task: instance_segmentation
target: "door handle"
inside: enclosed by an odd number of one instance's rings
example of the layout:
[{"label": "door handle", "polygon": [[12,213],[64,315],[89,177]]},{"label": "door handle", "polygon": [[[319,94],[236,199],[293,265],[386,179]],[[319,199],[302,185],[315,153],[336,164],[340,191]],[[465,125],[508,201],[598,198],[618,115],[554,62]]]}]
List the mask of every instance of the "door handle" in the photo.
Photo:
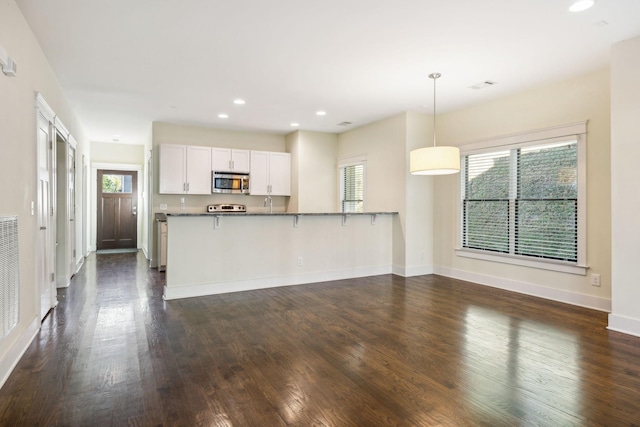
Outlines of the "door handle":
[{"label": "door handle", "polygon": [[135,216],[137,215],[137,207],[135,206],[133,206],[132,211],[132,215]]}]

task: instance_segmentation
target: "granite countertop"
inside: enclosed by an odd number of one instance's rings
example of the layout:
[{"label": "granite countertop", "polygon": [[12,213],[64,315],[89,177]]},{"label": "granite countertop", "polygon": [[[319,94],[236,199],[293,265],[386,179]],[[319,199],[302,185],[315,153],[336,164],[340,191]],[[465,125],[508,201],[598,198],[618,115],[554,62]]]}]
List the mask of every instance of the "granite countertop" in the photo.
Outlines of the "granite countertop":
[{"label": "granite countertop", "polygon": [[[271,213],[263,212],[215,212],[213,213],[204,212],[200,213],[156,213],[156,220],[160,221],[165,220],[167,216],[178,217],[184,217],[229,216],[335,216],[368,215],[393,215],[399,212],[374,212],[352,213],[332,212],[320,213],[300,212],[302,213],[288,212],[275,212]],[[164,219],[159,218],[164,215]]]}]

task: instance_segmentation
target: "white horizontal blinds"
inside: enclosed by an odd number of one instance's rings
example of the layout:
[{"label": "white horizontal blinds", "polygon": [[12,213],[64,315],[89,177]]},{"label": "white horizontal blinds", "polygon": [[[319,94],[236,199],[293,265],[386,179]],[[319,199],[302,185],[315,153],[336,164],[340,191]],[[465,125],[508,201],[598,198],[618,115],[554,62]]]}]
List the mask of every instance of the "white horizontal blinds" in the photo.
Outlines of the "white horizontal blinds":
[{"label": "white horizontal blinds", "polygon": [[516,150],[517,160],[517,192],[515,226],[515,254],[570,261],[577,261],[578,241],[578,200],[577,141],[570,141],[523,148]]},{"label": "white horizontal blinds", "polygon": [[577,140],[572,140],[520,147],[485,153],[464,156],[462,231],[462,243],[465,248],[525,256],[575,262],[578,258],[578,149]]},{"label": "white horizontal blinds", "polygon": [[509,213],[510,153],[507,149],[496,152],[464,156],[463,193],[463,246],[467,248],[509,253]]},{"label": "white horizontal blinds", "polygon": [[364,164],[357,164],[342,167],[342,174],[343,183],[342,187],[343,191],[342,198],[342,212],[363,212],[364,196]]}]

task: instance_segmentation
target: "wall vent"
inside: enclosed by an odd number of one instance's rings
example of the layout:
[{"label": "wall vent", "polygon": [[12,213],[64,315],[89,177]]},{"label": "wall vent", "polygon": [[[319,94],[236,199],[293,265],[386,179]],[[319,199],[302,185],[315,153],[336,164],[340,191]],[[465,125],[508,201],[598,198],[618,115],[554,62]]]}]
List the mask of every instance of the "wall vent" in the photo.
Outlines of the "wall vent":
[{"label": "wall vent", "polygon": [[17,216],[0,217],[0,339],[5,337],[18,323],[19,307],[19,269],[18,246],[18,233]]}]

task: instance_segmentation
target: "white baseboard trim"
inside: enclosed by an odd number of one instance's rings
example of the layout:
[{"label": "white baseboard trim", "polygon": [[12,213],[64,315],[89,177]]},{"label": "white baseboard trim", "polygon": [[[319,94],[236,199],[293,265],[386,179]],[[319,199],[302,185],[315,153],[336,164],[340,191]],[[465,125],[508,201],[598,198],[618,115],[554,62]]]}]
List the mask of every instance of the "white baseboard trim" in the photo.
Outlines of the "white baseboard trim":
[{"label": "white baseboard trim", "polygon": [[433,265],[419,266],[408,267],[397,265],[393,265],[392,269],[392,273],[399,276],[406,277],[411,277],[423,275],[433,274]]},{"label": "white baseboard trim", "polygon": [[607,329],[618,332],[640,337],[640,319],[636,319],[618,315],[610,313],[608,317],[609,325],[608,323]]},{"label": "white baseboard trim", "polygon": [[78,260],[74,274],[77,274],[80,270],[82,267],[84,263],[84,257],[81,257],[80,260]]},{"label": "white baseboard trim", "polygon": [[145,257],[145,259],[149,260],[149,256],[146,246],[144,246],[141,248],[143,253]]},{"label": "white baseboard trim", "polygon": [[525,282],[486,275],[444,267],[434,267],[434,273],[440,275],[453,278],[520,293],[574,305],[607,312],[611,312],[611,300],[604,298],[581,294],[564,290],[556,289]]},{"label": "white baseboard trim", "polygon": [[392,274],[392,269],[391,265],[351,269],[302,274],[297,275],[269,277],[235,281],[212,283],[195,285],[164,287],[163,299],[168,300],[202,296],[244,291],[322,282],[388,274]]},{"label": "white baseboard trim", "polygon": [[0,387],[1,389],[35,337],[39,330],[39,323],[37,315],[10,349],[3,359],[0,360]]}]

